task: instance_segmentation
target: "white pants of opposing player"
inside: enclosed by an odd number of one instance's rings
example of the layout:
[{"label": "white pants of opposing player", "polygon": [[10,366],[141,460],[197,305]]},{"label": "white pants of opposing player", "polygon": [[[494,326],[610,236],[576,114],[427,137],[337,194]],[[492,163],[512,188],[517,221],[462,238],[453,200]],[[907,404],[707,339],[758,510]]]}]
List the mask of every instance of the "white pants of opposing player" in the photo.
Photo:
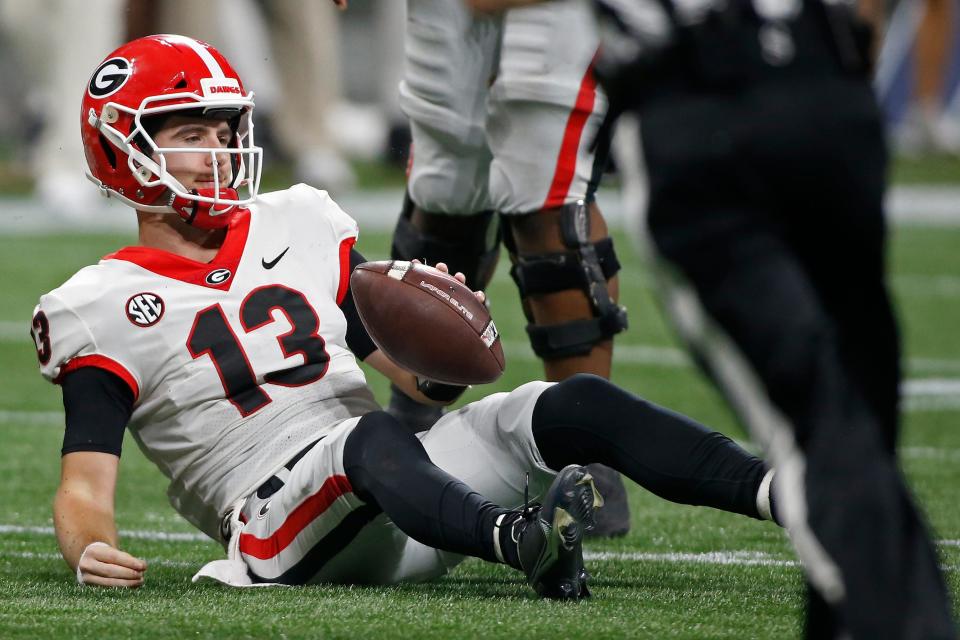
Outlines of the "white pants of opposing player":
[{"label": "white pants of opposing player", "polygon": [[[244,522],[240,540],[240,555],[251,571],[262,579],[290,583],[323,582],[362,584],[388,584],[404,581],[420,581],[438,577],[463,560],[464,556],[430,548],[408,537],[382,513],[360,501],[353,493],[343,467],[344,443],[360,418],[346,420],[315,446],[294,466],[282,489],[265,500],[252,495],[242,510]],[[498,505],[512,509],[523,504],[525,477],[529,471],[530,500],[537,500],[556,474],[545,465],[534,443],[531,422],[534,406],[541,393],[552,383],[530,382],[509,393],[497,393],[444,416],[431,430],[418,435],[434,463]]]},{"label": "white pants of opposing player", "polygon": [[593,168],[593,155],[589,148],[607,107],[606,99],[595,85],[591,69],[599,41],[589,4],[583,0],[561,0],[511,10],[495,17],[473,15],[460,0],[407,0],[406,75],[400,86],[400,105],[411,121],[413,148],[407,187],[413,200],[423,211],[464,215],[492,209],[504,213],[528,213],[584,199]]}]

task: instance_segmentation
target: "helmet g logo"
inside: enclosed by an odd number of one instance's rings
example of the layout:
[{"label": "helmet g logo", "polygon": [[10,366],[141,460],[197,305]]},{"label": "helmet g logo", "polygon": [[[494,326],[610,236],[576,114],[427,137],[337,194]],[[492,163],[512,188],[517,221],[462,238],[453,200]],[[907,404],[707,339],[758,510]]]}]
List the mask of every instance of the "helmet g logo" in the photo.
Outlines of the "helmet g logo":
[{"label": "helmet g logo", "polygon": [[88,93],[94,98],[104,98],[118,91],[127,81],[132,73],[130,62],[123,58],[117,57],[104,61],[96,70],[91,78],[88,88]]}]

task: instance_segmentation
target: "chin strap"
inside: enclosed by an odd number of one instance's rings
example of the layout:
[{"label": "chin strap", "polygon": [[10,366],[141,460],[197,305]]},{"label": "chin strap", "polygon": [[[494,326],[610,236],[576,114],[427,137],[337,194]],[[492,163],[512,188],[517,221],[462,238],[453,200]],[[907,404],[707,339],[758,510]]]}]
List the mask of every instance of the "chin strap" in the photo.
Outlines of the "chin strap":
[{"label": "chin strap", "polygon": [[[183,221],[192,226],[202,229],[215,229],[227,227],[239,208],[237,204],[219,205],[214,202],[206,202],[174,194],[170,205]],[[191,190],[191,195],[208,198],[214,198],[218,200],[237,201],[239,197],[236,190],[232,188],[221,188],[217,190],[209,188]]]}]

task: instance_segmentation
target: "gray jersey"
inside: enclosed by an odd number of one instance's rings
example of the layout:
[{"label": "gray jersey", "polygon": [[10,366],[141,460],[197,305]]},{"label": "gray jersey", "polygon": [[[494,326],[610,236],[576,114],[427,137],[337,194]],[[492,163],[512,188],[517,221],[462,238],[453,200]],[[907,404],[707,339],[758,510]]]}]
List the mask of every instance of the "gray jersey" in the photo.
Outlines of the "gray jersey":
[{"label": "gray jersey", "polygon": [[155,249],[137,246],[123,249],[84,269],[59,288],[42,297],[34,317],[41,317],[49,350],[41,352],[41,371],[52,382],[78,367],[96,366],[118,374],[130,387],[136,400],[128,428],[147,457],[170,479],[168,494],[173,508],[211,537],[217,538],[220,516],[233,501],[250,493],[296,453],[344,420],[378,408],[352,353],[346,347],[346,320],[338,305],[347,290],[350,250],[357,236],[356,224],[324,192],[301,185],[266,195],[232,223],[223,246],[211,263],[202,263]]}]

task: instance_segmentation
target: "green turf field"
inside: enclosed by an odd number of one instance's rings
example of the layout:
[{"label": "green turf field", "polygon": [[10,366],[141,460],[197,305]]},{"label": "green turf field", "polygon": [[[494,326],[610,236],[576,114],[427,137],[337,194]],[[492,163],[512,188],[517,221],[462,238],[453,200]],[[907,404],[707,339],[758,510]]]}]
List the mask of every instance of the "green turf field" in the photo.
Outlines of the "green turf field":
[{"label": "green turf field", "polygon": [[[635,489],[632,493],[633,530],[627,538],[587,544],[594,599],[578,604],[541,603],[513,570],[470,560],[436,583],[380,588],[317,587],[238,591],[189,583],[198,566],[221,555],[219,545],[199,539],[166,503],[163,478],[128,440],[123,458],[116,510],[125,548],[151,562],[146,587],[132,592],[77,587],[59,555],[51,529],[50,503],[58,479],[61,424],[59,391],[40,378],[26,328],[37,296],[127,240],[113,236],[0,237],[0,373],[0,470],[5,480],[0,485],[0,638],[74,637],[427,638],[472,637],[537,638],[787,638],[799,635],[802,604],[800,570],[783,533],[775,526],[719,512],[669,504]],[[897,228],[893,244],[893,283],[904,328],[907,370],[916,392],[908,399],[902,450],[905,469],[933,524],[949,583],[960,593],[960,423],[960,399],[956,391],[960,365],[960,229]],[[614,380],[626,388],[688,414],[742,441],[745,437],[715,393],[683,359],[652,298],[649,279],[625,237],[618,239],[624,266],[621,282],[622,299],[629,306],[631,329],[617,341]],[[540,367],[527,346],[515,291],[502,266],[489,292],[507,350],[508,369],[499,383],[470,391],[467,400],[540,376]],[[364,235],[358,248],[370,258],[386,257],[386,236]],[[372,376],[379,398],[385,398],[385,386]]]}]

